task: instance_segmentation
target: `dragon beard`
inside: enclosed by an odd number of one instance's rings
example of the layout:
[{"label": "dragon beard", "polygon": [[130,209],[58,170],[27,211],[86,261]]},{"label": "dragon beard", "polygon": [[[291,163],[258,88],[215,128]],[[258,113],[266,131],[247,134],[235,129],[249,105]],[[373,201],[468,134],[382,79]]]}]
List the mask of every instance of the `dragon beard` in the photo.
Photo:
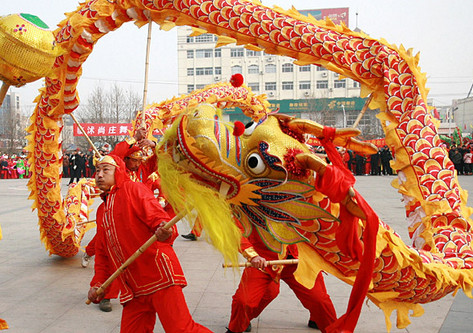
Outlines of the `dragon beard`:
[{"label": "dragon beard", "polygon": [[171,157],[167,154],[158,154],[158,169],[161,180],[161,188],[165,197],[171,205],[175,211],[185,211],[187,215],[198,215],[195,223],[199,223],[201,227],[205,230],[205,237],[217,250],[221,252],[226,263],[230,262],[235,266],[238,262],[238,255],[240,247],[241,231],[236,225],[234,221],[230,205],[224,200],[222,200],[214,190],[192,179],[190,174],[180,169],[173,162]]}]

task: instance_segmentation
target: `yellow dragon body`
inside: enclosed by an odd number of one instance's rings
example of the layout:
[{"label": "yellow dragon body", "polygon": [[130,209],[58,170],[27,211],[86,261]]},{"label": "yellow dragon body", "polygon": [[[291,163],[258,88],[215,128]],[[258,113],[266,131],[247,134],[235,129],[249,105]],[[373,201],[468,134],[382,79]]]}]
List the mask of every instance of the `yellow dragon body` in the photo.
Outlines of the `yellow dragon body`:
[{"label": "yellow dragon body", "polygon": [[[150,19],[166,30],[180,24],[192,26],[196,34],[208,32],[219,36],[218,46],[235,42],[251,49],[292,57],[298,65],[317,64],[360,82],[363,96],[372,93],[374,97],[370,106],[381,110],[379,117],[385,130],[387,143],[396,154],[392,166],[398,173],[397,187],[405,200],[410,233],[416,248],[406,246],[389,227],[381,222],[377,240],[377,259],[368,296],[388,313],[395,308],[400,309],[400,327],[407,326],[407,309],[420,310],[416,304],[435,300],[459,288],[470,294],[473,282],[470,209],[466,207],[466,195],[460,187],[451,163],[437,133],[438,123],[432,116],[426,103],[425,77],[417,66],[418,58],[406,50],[349,30],[344,26],[336,26],[329,21],[318,21],[301,15],[295,10],[270,9],[257,2],[238,0],[93,0],[82,4],[61,23],[55,33],[56,43],[66,52],[56,58],[52,73],[46,79],[29,126],[28,148],[32,175],[29,184],[34,208],[38,209],[41,237],[50,253],[70,257],[77,253],[77,244],[69,237],[64,238],[61,230],[66,222],[64,210],[60,200],[61,149],[60,134],[63,126],[62,116],[75,110],[79,103],[76,87],[81,74],[81,67],[91,53],[96,42],[108,32],[118,29],[123,23],[133,21],[138,25],[145,25]],[[230,137],[222,152],[229,153],[240,147],[240,162],[222,154],[217,150],[201,151],[198,145],[201,140],[198,127],[190,126],[199,115],[182,118],[176,126],[186,138],[181,141],[169,141],[169,146],[185,143],[196,152],[188,159],[200,166],[207,162],[206,171],[219,176],[218,185],[226,184],[228,201],[243,222],[254,222],[246,216],[253,215],[256,221],[266,220],[254,213],[255,200],[268,196],[274,189],[298,197],[290,204],[281,206],[292,210],[285,213],[293,222],[271,223],[268,234],[268,244],[277,249],[278,243],[297,242],[311,244],[319,255],[322,268],[348,282],[356,275],[359,263],[340,252],[333,242],[334,229],[339,225],[337,207],[321,194],[314,193],[314,175],[310,168],[293,178],[294,169],[288,168],[286,157],[288,147],[309,153],[292,135],[306,133],[304,124],[293,122],[288,133],[281,130],[281,119],[268,115],[267,107],[246,109],[245,113],[255,121],[264,120],[247,139],[239,141]],[[259,174],[249,172],[240,166],[250,154],[267,152],[262,160],[267,172],[275,181],[274,185],[258,182]],[[298,231],[291,223],[302,226],[301,220],[311,221],[311,229]],[[182,110],[178,108],[163,117],[160,121],[172,120]],[[214,144],[226,142],[213,132],[208,134]],[[310,213],[317,212],[315,220]],[[297,216],[300,209],[304,216]]]}]

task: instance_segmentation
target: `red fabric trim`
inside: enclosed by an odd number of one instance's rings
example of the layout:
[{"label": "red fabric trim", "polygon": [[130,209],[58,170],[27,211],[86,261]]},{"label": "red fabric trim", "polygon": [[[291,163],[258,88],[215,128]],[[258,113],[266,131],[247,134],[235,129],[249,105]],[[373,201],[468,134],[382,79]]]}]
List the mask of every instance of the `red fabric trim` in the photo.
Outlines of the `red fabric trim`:
[{"label": "red fabric trim", "polygon": [[[374,266],[376,247],[376,237],[379,226],[379,218],[358,192],[355,192],[355,198],[358,205],[366,215],[366,221],[365,230],[363,236],[363,245],[361,242],[357,230],[357,218],[350,214],[341,204],[339,217],[341,222],[336,234],[336,241],[341,251],[354,258],[360,260],[360,266],[351,293],[346,313],[327,328],[327,333],[349,332],[353,332],[355,328],[360,314],[364,299],[367,293],[372,277]],[[316,182],[316,189],[327,195],[334,202],[341,202],[346,196],[350,187],[354,185],[355,179],[353,175],[345,166],[335,146],[332,141],[335,135],[335,128],[324,127],[323,133],[324,137],[321,141],[332,164],[327,167],[323,176],[318,176]]]}]

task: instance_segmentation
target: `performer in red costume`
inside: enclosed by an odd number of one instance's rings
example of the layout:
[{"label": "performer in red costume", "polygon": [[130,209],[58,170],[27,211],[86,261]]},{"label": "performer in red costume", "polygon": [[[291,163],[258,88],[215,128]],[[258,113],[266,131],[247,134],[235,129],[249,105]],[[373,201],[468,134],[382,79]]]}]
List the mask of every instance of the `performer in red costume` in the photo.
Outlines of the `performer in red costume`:
[{"label": "performer in red costume", "polygon": [[168,333],[212,332],[193,320],[187,307],[182,290],[186,282],[180,263],[172,247],[173,242],[177,235],[176,225],[170,230],[162,228],[169,217],[161,207],[151,191],[143,184],[131,181],[127,175],[124,163],[118,156],[109,155],[102,158],[98,163],[95,177],[97,186],[103,191],[102,197],[104,201],[97,210],[97,233],[95,271],[94,283],[87,294],[90,301],[99,302],[101,298],[96,292],[98,287],[117,269],[143,244],[155,233],[158,240],[139,256],[118,278],[121,293],[120,300],[123,305],[121,324],[121,332],[153,332],[157,313],[165,331]]},{"label": "performer in red costume", "polygon": [[241,245],[241,250],[244,257],[251,262],[252,267],[245,268],[238,288],[233,297],[231,315],[227,333],[247,332],[251,331],[251,320],[259,316],[266,306],[279,295],[280,280],[285,281],[293,291],[304,307],[310,311],[310,317],[308,327],[317,328],[324,332],[326,327],[336,320],[336,311],[326,290],[322,273],[319,273],[313,289],[308,289],[295,280],[294,274],[297,265],[289,265],[281,266],[276,270],[267,265],[267,260],[272,260],[297,258],[297,245],[286,245],[286,254],[282,259],[275,253],[268,249],[254,228],[248,238],[242,238]]},{"label": "performer in red costume", "polygon": [[[110,154],[115,155],[124,160],[127,167],[127,172],[130,178],[134,181],[140,181],[148,185],[153,191],[158,186],[153,184],[154,179],[149,180],[149,178],[157,169],[157,159],[154,150],[156,146],[156,142],[152,140],[146,139],[146,132],[144,128],[137,129],[133,138],[129,138],[117,144]],[[145,153],[149,150],[150,152],[149,156],[145,161]]]},{"label": "performer in red costume", "polygon": [[[117,155],[125,161],[126,171],[129,177],[134,181],[145,183],[152,191],[159,187],[159,180],[151,175],[157,170],[157,161],[154,149],[157,143],[145,138],[145,130],[141,128],[136,131],[135,136],[117,144],[111,154]],[[112,306],[110,299],[118,298],[119,292],[117,283],[112,283],[105,296],[101,301],[99,305],[100,310],[106,312],[112,311]],[[95,247],[96,241],[96,236],[87,244],[81,263],[82,267],[86,268],[96,251]],[[143,149],[152,148],[150,157],[145,161],[143,161],[144,154]]]}]

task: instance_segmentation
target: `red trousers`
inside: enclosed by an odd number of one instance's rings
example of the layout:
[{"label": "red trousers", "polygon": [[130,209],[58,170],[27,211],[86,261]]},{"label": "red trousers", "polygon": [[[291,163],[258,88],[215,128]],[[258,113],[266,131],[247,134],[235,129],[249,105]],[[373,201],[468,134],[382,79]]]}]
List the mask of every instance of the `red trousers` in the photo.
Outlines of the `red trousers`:
[{"label": "red trousers", "polygon": [[[228,329],[234,332],[243,332],[248,326],[251,320],[259,316],[266,306],[279,294],[280,284],[272,279],[271,276],[257,269],[251,267],[244,270],[239,286],[233,297],[231,316]],[[310,311],[310,320],[315,321],[321,331],[325,333],[325,328],[336,320],[336,312],[329,295],[327,294],[322,273],[319,273],[313,289],[308,289],[296,281],[294,277],[294,272],[297,265],[289,265],[284,267],[281,273],[281,278],[293,291],[304,307]]]},{"label": "red trousers", "polygon": [[120,332],[125,333],[144,333],[153,332],[156,320],[156,314],[158,314],[161,323],[166,333],[211,333],[212,331],[194,321],[188,309],[182,290],[181,286],[173,286],[160,290],[152,294],[135,298],[130,301],[125,303],[123,307]]}]

